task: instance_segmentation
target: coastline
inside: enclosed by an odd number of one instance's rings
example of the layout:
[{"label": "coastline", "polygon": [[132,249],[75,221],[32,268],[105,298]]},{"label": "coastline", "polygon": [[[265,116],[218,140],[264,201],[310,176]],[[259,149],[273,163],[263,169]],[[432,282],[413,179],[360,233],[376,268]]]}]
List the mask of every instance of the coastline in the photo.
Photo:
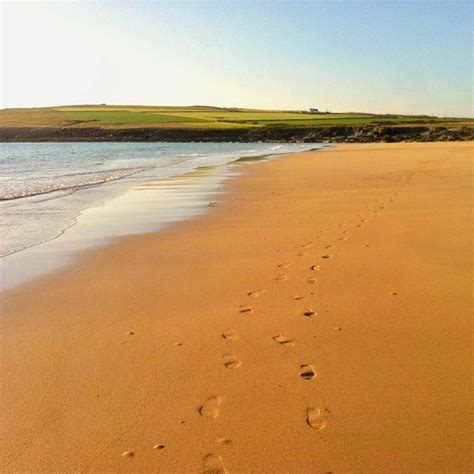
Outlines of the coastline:
[{"label": "coastline", "polygon": [[135,235],[150,233],[157,233],[169,226],[182,221],[192,219],[206,212],[210,202],[220,191],[225,182],[233,176],[231,162],[223,165],[201,166],[194,170],[165,178],[148,180],[137,184],[123,192],[81,211],[72,225],[50,239],[1,257],[0,262],[1,283],[0,294],[43,277],[61,272],[87,258],[88,252],[107,247],[117,241]]},{"label": "coastline", "polygon": [[[328,145],[315,144],[265,145],[237,145],[241,149],[235,150],[236,143],[226,147],[218,144],[183,144],[188,146],[178,150],[173,149],[173,144],[165,144],[166,148],[155,144],[140,144],[144,149],[134,148],[134,144],[118,143],[109,154],[136,156],[145,151],[159,155],[168,154],[162,163],[157,159],[141,163],[141,168],[137,168],[137,163],[121,162],[122,165],[134,166],[135,172],[127,172],[125,176],[96,183],[83,182],[84,173],[89,178],[92,173],[73,172],[69,174],[77,180],[65,187],[60,178],[56,189],[41,189],[41,178],[36,186],[41,191],[25,196],[9,196],[7,189],[0,197],[2,221],[0,225],[3,232],[0,261],[0,292],[9,289],[53,271],[59,271],[79,258],[90,249],[106,246],[119,238],[158,231],[174,223],[197,216],[207,211],[209,204],[219,192],[226,180],[234,175],[235,167],[233,163],[251,162],[276,157],[296,151],[316,150]],[[103,144],[66,144],[69,149],[63,151],[63,144],[53,144],[53,151],[47,144],[29,144],[28,154],[52,154],[52,159],[59,161],[61,150],[66,153],[85,153],[91,155],[104,153]],[[22,144],[12,144],[16,149],[12,161],[17,157]],[[115,172],[112,164],[112,171],[102,171],[101,178],[107,173],[106,178]],[[18,170],[12,170],[14,176],[19,174]],[[41,226],[35,223],[41,219]],[[67,191],[64,195],[54,195]]]},{"label": "coastline", "polygon": [[200,472],[224,466],[229,472],[428,471],[471,471],[469,414],[470,394],[470,272],[470,155],[473,144],[431,144],[349,145],[285,157],[246,168],[249,172],[228,183],[223,203],[194,220],[176,224],[159,233],[136,236],[90,252],[80,265],[7,293],[3,302],[3,394],[2,452],[7,454],[0,466],[5,472],[34,471],[145,472],[151,468],[166,472]]}]

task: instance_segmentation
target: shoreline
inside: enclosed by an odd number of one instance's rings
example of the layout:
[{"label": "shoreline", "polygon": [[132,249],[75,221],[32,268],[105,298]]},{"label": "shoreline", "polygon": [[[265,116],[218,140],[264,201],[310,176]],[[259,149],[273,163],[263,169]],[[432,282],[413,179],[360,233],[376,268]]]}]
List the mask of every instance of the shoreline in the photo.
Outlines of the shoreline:
[{"label": "shoreline", "polygon": [[[60,274],[83,260],[87,260],[89,252],[99,251],[122,240],[145,234],[157,234],[166,228],[182,221],[191,220],[205,213],[210,201],[232,175],[231,162],[223,165],[204,166],[188,172],[161,179],[149,180],[109,199],[100,204],[82,210],[75,219],[75,223],[53,238],[1,257],[0,262],[1,278],[0,295],[8,291],[13,291],[25,284],[34,284],[36,280]],[[128,219],[121,215],[127,211]],[[154,214],[159,213],[159,217]]]},{"label": "shoreline", "polygon": [[[157,232],[176,222],[193,218],[205,213],[214,195],[218,194],[225,182],[234,175],[235,166],[244,163],[273,159],[293,152],[289,148],[298,148],[300,152],[319,150],[327,145],[314,144],[314,148],[305,151],[302,146],[292,145],[285,147],[283,151],[258,150],[266,154],[255,155],[255,150],[250,150],[247,154],[243,149],[241,157],[224,161],[214,158],[211,163],[197,165],[191,170],[176,170],[169,176],[153,176],[149,170],[145,170],[147,176],[136,178],[132,175],[133,181],[127,185],[127,181],[119,179],[93,185],[87,185],[81,190],[76,187],[72,189],[88,193],[95,193],[95,202],[90,202],[88,206],[79,210],[65,228],[60,228],[54,234],[48,229],[51,237],[11,252],[0,257],[0,292],[16,287],[21,284],[50,273],[60,271],[80,259],[84,258],[91,249],[105,247],[118,239],[140,234]],[[107,190],[111,185],[115,188]]]},{"label": "shoreline", "polygon": [[249,172],[227,183],[223,203],[196,219],[176,224],[158,233],[139,235],[93,251],[77,266],[6,293],[3,302],[3,381],[4,421],[0,427],[4,457],[0,468],[6,472],[24,471],[145,472],[155,468],[163,472],[243,471],[322,472],[473,471],[469,448],[472,433],[469,421],[471,354],[469,307],[470,237],[471,144],[347,145],[283,157],[247,168]]}]

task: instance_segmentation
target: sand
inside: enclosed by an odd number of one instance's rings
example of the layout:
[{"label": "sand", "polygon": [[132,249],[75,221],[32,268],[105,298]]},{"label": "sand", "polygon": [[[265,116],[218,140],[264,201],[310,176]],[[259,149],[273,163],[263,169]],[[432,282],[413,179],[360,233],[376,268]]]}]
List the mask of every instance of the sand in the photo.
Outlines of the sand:
[{"label": "sand", "polygon": [[472,328],[470,319],[472,263],[471,201],[472,197],[472,143],[346,145],[241,167],[244,174],[230,182],[208,214],[159,233],[130,238],[88,254],[78,265],[2,295],[1,472],[472,472]]}]

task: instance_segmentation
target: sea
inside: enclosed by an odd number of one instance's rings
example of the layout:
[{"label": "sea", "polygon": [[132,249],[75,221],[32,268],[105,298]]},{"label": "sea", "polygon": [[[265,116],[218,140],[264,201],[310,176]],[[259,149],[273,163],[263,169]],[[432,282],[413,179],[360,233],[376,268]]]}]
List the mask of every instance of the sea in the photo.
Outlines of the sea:
[{"label": "sea", "polygon": [[62,265],[74,252],[110,241],[115,237],[159,230],[167,224],[206,212],[213,195],[220,189],[222,182],[234,173],[228,165],[242,158],[267,156],[273,159],[279,155],[319,148],[325,145],[315,143],[295,144],[264,143],[8,143],[0,144],[0,270],[1,289],[8,288]]}]

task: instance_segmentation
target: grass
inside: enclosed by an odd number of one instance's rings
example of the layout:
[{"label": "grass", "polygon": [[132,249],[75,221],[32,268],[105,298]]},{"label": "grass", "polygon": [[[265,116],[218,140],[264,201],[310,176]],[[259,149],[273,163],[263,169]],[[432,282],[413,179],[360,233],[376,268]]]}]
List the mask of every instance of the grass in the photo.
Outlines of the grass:
[{"label": "grass", "polygon": [[154,113],[117,110],[119,111],[70,111],[64,113],[64,118],[73,121],[94,121],[106,125],[115,125],[138,124],[142,125],[171,122],[175,123],[203,121],[201,119],[190,117],[181,116],[176,116]]},{"label": "grass", "polygon": [[466,118],[442,118],[427,116],[393,115],[380,115],[365,113],[343,113],[311,114],[307,112],[221,108],[206,106],[179,107],[173,106],[131,106],[82,105],[41,108],[9,109],[0,110],[0,127],[30,127],[34,128],[51,127],[63,127],[72,128],[97,127],[106,129],[121,128],[170,128],[209,129],[274,127],[278,128],[299,127],[333,126],[333,125],[356,126],[375,124],[408,125],[430,124],[449,125],[473,125],[474,120]]}]

